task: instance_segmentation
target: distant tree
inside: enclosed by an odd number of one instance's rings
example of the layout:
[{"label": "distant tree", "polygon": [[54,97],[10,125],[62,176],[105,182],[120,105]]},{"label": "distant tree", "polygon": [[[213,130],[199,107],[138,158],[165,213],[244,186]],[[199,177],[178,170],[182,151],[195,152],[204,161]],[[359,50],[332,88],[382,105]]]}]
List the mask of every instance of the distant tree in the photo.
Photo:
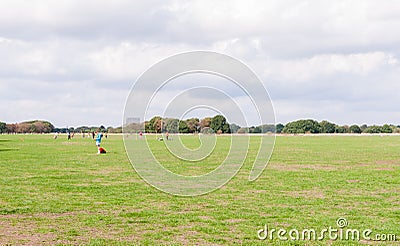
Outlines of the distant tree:
[{"label": "distant tree", "polygon": [[200,130],[201,135],[202,134],[215,134],[215,133],[210,127],[206,127]]},{"label": "distant tree", "polygon": [[200,122],[200,126],[202,130],[203,129],[207,127],[210,127],[212,119],[211,117],[207,117],[203,118]]},{"label": "distant tree", "polygon": [[167,118],[166,120],[165,118],[165,123],[164,128],[165,130],[171,133],[178,133],[179,131],[179,120],[177,119],[171,118]]},{"label": "distant tree", "polygon": [[248,128],[244,127],[241,128],[236,132],[242,134],[250,132],[248,130]]},{"label": "distant tree", "polygon": [[36,132],[36,128],[34,124],[32,123],[26,123],[30,126],[29,127],[28,133],[35,133]]},{"label": "distant tree", "polygon": [[179,122],[179,133],[189,133],[189,129],[186,121],[182,120],[180,121]]},{"label": "distant tree", "polygon": [[0,134],[7,132],[6,131],[6,123],[2,122],[0,122]]},{"label": "distant tree", "polygon": [[249,133],[262,133],[262,131],[261,127],[257,126],[255,127],[253,126],[249,128]]},{"label": "distant tree", "polygon": [[44,126],[45,124],[45,128],[44,132],[47,133],[53,132],[55,127],[54,126],[53,124],[47,121],[43,121]]},{"label": "distant tree", "polygon": [[162,118],[160,116],[156,116],[152,118],[149,122],[149,132],[156,133],[161,133],[162,127]]},{"label": "distant tree", "polygon": [[400,133],[400,128],[399,127],[394,125],[390,125],[390,126],[392,129],[392,133]]},{"label": "distant tree", "polygon": [[6,124],[6,132],[10,134],[11,133],[16,133],[17,131],[17,124]]},{"label": "distant tree", "polygon": [[107,130],[108,133],[122,133],[122,127],[118,127],[114,128],[112,127],[108,127]]},{"label": "distant tree", "polygon": [[381,133],[392,133],[393,131],[393,130],[388,124],[384,124],[381,128]]},{"label": "distant tree", "polygon": [[281,133],[284,128],[284,125],[280,123],[276,125],[276,133]]},{"label": "distant tree", "polygon": [[98,126],[91,126],[90,128],[90,132],[95,132],[100,129],[99,128]]},{"label": "distant tree", "polygon": [[305,133],[319,133],[320,131],[320,127],[318,122],[314,120],[310,119],[306,119],[308,120],[299,120],[292,122],[287,123],[283,130],[284,133],[292,133],[296,134]]},{"label": "distant tree", "polygon": [[89,132],[90,130],[91,129],[87,126],[80,126],[75,129],[77,133],[78,132]]},{"label": "distant tree", "polygon": [[240,126],[234,123],[230,124],[229,125],[231,134],[232,133],[237,133],[240,128]]},{"label": "distant tree", "polygon": [[[145,131],[145,127],[144,127],[143,123],[131,123],[124,126],[124,132],[129,133],[137,133],[141,131]],[[107,129],[107,130],[109,133],[110,131],[108,131],[108,128]],[[146,132],[148,132],[147,130]]]},{"label": "distant tree", "polygon": [[382,133],[382,128],[381,126],[373,125],[371,126],[370,126],[363,131],[365,133]]},{"label": "distant tree", "polygon": [[368,128],[369,127],[365,124],[364,124],[360,126],[361,131],[364,132],[364,130]]},{"label": "distant tree", "polygon": [[30,132],[31,128],[31,126],[30,128],[31,124],[24,122],[22,123],[17,124],[17,127],[16,132],[19,133],[26,133]]},{"label": "distant tree", "polygon": [[335,133],[349,133],[349,127],[347,125],[341,126],[336,125],[335,128]]},{"label": "distant tree", "polygon": [[357,125],[353,124],[355,125],[351,125],[349,128],[350,133],[356,133],[358,134],[362,132],[361,128]]},{"label": "distant tree", "polygon": [[35,130],[34,132],[39,133],[43,133],[45,132],[45,128],[46,128],[43,122],[39,121],[37,121],[32,124],[33,125]]},{"label": "distant tree", "polygon": [[210,126],[214,131],[215,132],[221,131],[221,133],[230,133],[230,129],[225,117],[221,115],[217,115],[212,118]]},{"label": "distant tree", "polygon": [[50,122],[46,121],[38,120],[34,120],[36,121],[24,122],[21,124],[26,124],[30,125],[29,130],[30,133],[48,133],[53,132],[54,128],[54,127]]},{"label": "distant tree", "polygon": [[200,123],[198,118],[191,118],[186,120],[187,126],[190,133],[194,133],[198,131],[198,127],[200,126]]},{"label": "distant tree", "polygon": [[145,121],[145,132],[149,133],[153,132],[153,130],[151,126],[150,127],[150,122],[149,121]]},{"label": "distant tree", "polygon": [[336,124],[335,126],[335,124],[325,120],[319,123],[320,127],[320,132],[323,133],[334,133],[335,131]]},{"label": "distant tree", "polygon": [[272,133],[276,131],[276,126],[272,124],[266,124],[259,126],[261,130],[262,133],[270,133],[268,132]]}]

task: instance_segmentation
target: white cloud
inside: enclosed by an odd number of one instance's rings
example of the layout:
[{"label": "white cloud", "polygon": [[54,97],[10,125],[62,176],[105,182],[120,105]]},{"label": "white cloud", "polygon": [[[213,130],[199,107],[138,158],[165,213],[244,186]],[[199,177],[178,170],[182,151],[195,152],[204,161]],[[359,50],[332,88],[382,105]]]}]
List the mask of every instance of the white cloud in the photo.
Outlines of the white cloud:
[{"label": "white cloud", "polygon": [[271,61],[268,65],[267,63],[268,68],[265,75],[279,78],[280,80],[295,81],[310,81],[316,78],[323,78],[337,74],[347,73],[365,76],[377,71],[380,69],[391,68],[399,64],[397,59],[394,55],[377,51],[379,52],[375,52],[352,54],[322,54],[314,56],[310,58]]}]

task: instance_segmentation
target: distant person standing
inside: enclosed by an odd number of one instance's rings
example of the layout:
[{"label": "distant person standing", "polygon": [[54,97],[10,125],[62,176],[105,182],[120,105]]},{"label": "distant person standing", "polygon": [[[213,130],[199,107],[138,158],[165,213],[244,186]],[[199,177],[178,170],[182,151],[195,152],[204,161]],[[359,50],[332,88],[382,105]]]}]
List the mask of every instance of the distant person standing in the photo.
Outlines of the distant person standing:
[{"label": "distant person standing", "polygon": [[71,140],[71,135],[69,131],[67,133],[67,139],[70,140]]},{"label": "distant person standing", "polygon": [[92,138],[94,139],[95,138],[95,134],[93,130],[92,132]]},{"label": "distant person standing", "polygon": [[101,132],[97,131],[95,132],[97,133],[96,140],[96,145],[98,148],[98,153],[96,154],[100,154],[101,153],[100,148],[100,146],[103,135]]}]

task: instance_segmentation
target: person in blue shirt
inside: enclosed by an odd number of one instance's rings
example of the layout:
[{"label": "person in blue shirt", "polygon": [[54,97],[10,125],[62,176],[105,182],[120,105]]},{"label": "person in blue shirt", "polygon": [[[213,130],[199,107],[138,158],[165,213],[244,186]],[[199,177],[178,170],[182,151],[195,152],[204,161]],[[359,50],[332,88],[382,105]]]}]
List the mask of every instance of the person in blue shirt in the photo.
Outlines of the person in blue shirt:
[{"label": "person in blue shirt", "polygon": [[96,141],[96,145],[98,148],[98,154],[100,154],[100,146],[103,135],[101,132],[97,131],[96,132],[97,135],[95,141]]}]

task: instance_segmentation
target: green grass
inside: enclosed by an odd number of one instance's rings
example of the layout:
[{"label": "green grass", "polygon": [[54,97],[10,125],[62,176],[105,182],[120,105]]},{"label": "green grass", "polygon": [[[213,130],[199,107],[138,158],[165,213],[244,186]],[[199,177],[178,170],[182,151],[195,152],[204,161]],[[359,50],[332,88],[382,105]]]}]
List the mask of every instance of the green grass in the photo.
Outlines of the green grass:
[{"label": "green grass", "polygon": [[[229,183],[217,191],[197,197],[179,197],[160,192],[144,182],[135,172],[128,160],[121,136],[112,135],[103,141],[103,145],[109,152],[105,155],[97,155],[93,140],[75,135],[74,140],[68,141],[64,135],[55,140],[49,135],[0,135],[0,244],[86,244],[90,245],[171,244],[271,244],[344,245],[349,241],[333,241],[327,238],[323,241],[279,241],[276,235],[274,239],[262,241],[257,238],[257,231],[267,224],[269,228],[301,230],[311,228],[318,230],[336,226],[336,220],[340,217],[346,218],[349,223],[348,228],[363,230],[370,229],[376,234],[395,234],[400,241],[400,136],[314,136],[278,136],[274,152],[270,162],[260,178],[253,182],[248,182],[248,176],[257,151],[257,137],[252,137],[249,154],[241,170]],[[203,162],[187,162],[173,158],[165,149],[163,142],[151,140],[150,145],[155,154],[169,170],[183,174],[200,174],[212,170],[229,147],[229,137],[219,136],[215,152]],[[186,147],[196,149],[199,145],[199,139],[188,135],[183,141]],[[359,244],[380,243],[363,241]],[[399,241],[390,243],[396,245]]]}]

